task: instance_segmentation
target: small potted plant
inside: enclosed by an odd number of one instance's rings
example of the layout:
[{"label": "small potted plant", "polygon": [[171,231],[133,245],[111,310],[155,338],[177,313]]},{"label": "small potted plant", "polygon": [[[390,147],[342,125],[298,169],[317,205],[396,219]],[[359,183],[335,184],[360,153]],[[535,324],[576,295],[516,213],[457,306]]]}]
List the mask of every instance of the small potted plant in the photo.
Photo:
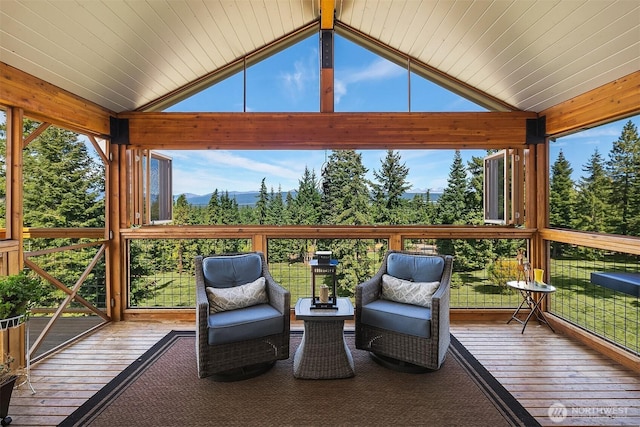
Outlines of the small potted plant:
[{"label": "small potted plant", "polygon": [[3,427],[11,423],[12,419],[8,415],[8,410],[14,386],[17,379],[23,372],[20,370],[16,371],[12,369],[11,365],[14,361],[13,357],[8,354],[3,356],[2,364],[0,362],[0,422]]},{"label": "small potted plant", "polygon": [[24,345],[25,330],[26,332],[25,323],[30,308],[42,298],[44,294],[40,281],[25,272],[21,272],[18,274],[0,277],[0,339],[7,343],[19,343],[16,349],[15,344],[5,349],[11,356],[18,367],[25,367],[26,361],[26,349]]},{"label": "small potted plant", "polygon": [[[23,271],[18,274],[0,277],[0,320],[7,320],[26,315],[28,311],[43,295],[43,293],[40,281]],[[15,326],[12,323],[7,326]]]}]

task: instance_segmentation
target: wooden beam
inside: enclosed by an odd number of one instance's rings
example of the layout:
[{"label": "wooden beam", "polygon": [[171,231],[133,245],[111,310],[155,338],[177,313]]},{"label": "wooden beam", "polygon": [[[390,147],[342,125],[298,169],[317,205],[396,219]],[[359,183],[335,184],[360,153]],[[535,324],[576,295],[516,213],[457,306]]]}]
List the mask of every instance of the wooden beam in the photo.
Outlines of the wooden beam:
[{"label": "wooden beam", "polygon": [[536,229],[520,228],[505,226],[488,226],[484,227],[472,226],[341,226],[337,225],[299,226],[230,225],[186,225],[182,226],[145,226],[120,230],[123,239],[149,239],[240,238],[253,239],[254,236],[259,236],[260,242],[264,242],[269,238],[309,238],[326,239],[339,238],[369,239],[386,238],[393,239],[395,245],[403,239],[412,238],[428,238],[485,239],[511,238],[516,239],[531,239]]},{"label": "wooden beam", "polygon": [[546,128],[547,134],[552,136],[580,129],[587,128],[640,113],[640,71],[631,74],[607,84],[540,112],[540,116],[546,116]]},{"label": "wooden beam", "polygon": [[49,122],[71,130],[105,136],[110,135],[110,118],[114,113],[80,97],[4,63],[0,61],[0,104],[24,109],[24,115],[39,121]]},{"label": "wooden beam", "polygon": [[326,29],[333,29],[334,25],[334,21],[335,1],[333,0],[320,0],[321,30]]},{"label": "wooden beam", "polygon": [[536,113],[524,112],[423,113],[247,113],[150,113],[136,112],[119,115],[129,119],[129,148],[170,149],[254,149],[259,150],[364,149],[479,149],[524,147],[526,138],[526,118],[536,118]]}]

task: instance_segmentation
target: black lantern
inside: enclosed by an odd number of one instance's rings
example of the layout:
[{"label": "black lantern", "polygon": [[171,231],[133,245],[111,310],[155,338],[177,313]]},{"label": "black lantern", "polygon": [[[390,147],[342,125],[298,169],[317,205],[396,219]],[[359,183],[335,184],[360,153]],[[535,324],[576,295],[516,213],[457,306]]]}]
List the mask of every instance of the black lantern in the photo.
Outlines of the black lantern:
[{"label": "black lantern", "polygon": [[[317,251],[315,254],[317,258],[310,261],[312,276],[312,300],[311,309],[317,309],[326,308],[337,309],[337,288],[336,270],[338,263],[336,259],[331,259],[332,251]],[[331,276],[332,287],[324,285],[316,287],[316,276]]]}]

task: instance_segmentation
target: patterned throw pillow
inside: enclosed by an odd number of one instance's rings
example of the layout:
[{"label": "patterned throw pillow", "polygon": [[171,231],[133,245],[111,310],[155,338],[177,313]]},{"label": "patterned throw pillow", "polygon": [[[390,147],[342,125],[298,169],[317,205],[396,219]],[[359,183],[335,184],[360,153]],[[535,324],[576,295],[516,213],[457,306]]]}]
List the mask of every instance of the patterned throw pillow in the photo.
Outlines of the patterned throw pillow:
[{"label": "patterned throw pillow", "polygon": [[382,278],[382,298],[388,300],[430,308],[433,295],[439,286],[441,282],[412,282],[398,278],[385,274]]},{"label": "patterned throw pillow", "polygon": [[268,299],[266,291],[265,280],[263,276],[253,282],[246,284],[229,288],[219,288],[207,287],[206,290],[210,307],[210,314],[231,310],[243,308],[263,303],[268,303]]}]

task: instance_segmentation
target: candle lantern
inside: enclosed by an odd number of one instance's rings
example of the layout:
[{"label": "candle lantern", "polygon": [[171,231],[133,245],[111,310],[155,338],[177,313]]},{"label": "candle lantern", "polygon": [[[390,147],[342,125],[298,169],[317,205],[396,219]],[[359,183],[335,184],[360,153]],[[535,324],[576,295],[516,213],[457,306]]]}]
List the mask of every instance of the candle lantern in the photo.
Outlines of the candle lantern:
[{"label": "candle lantern", "polygon": [[[317,309],[326,308],[337,309],[337,283],[336,272],[338,261],[331,258],[332,251],[316,251],[316,258],[310,261],[312,276],[312,300],[311,309]],[[316,276],[331,276],[331,286],[322,285],[317,287],[316,282]]]}]

